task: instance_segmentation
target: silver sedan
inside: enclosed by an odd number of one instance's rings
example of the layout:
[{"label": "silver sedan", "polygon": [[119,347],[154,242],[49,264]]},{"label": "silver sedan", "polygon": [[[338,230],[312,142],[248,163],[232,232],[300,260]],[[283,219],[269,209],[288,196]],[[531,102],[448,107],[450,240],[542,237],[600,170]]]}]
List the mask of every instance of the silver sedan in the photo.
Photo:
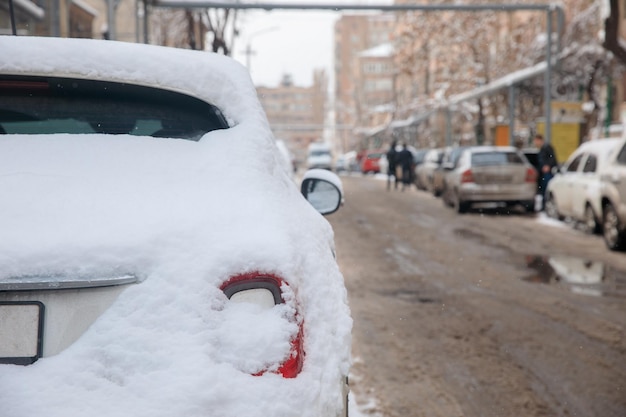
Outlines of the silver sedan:
[{"label": "silver sedan", "polygon": [[457,212],[462,213],[467,212],[474,204],[491,203],[497,203],[508,206],[521,205],[528,211],[534,211],[536,188],[537,172],[520,151],[512,147],[497,147],[486,146],[482,147],[472,147],[464,150],[455,168],[446,174],[445,179],[443,198],[445,203],[455,208]]}]

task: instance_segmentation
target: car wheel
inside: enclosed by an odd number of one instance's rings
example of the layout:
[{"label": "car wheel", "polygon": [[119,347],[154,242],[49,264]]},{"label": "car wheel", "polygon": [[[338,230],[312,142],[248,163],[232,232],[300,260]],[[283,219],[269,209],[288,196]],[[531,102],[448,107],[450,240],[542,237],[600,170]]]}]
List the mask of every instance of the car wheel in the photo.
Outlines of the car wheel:
[{"label": "car wheel", "polygon": [[625,237],[623,227],[616,211],[612,204],[608,203],[604,208],[603,219],[603,236],[607,247],[611,250],[619,250],[624,249]]},{"label": "car wheel", "polygon": [[521,203],[527,213],[534,213],[535,211],[535,202],[534,200],[531,200],[527,201],[522,201]]},{"label": "car wheel", "polygon": [[548,200],[546,200],[544,205],[545,209],[545,211],[548,217],[559,220],[563,220],[563,216],[561,216],[559,212],[557,207],[556,202],[552,194],[550,194],[545,198]]},{"label": "car wheel", "polygon": [[446,185],[444,183],[443,189],[441,195],[441,199],[445,207],[446,206],[450,206],[449,199],[449,192]]},{"label": "car wheel", "polygon": [[459,195],[457,193],[454,198],[454,208],[457,213],[461,214],[466,213],[469,209],[471,204],[467,202],[460,199]]},{"label": "car wheel", "polygon": [[582,229],[585,233],[592,234],[596,234],[601,230],[600,225],[596,221],[596,217],[592,208],[589,204],[586,205],[582,224]]}]

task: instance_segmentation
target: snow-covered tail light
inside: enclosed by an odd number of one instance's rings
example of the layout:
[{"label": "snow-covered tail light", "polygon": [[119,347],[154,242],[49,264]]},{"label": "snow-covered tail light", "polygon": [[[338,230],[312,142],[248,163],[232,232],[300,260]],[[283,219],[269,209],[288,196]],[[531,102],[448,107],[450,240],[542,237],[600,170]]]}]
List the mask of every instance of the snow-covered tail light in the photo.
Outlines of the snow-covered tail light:
[{"label": "snow-covered tail light", "polygon": [[223,359],[231,363],[240,370],[258,376],[268,372],[278,373],[286,378],[295,378],[301,371],[304,357],[303,346],[303,323],[299,314],[294,293],[290,286],[282,279],[271,274],[249,273],[235,276],[223,283],[220,287],[229,300],[225,313],[225,322],[219,338],[224,345]]}]

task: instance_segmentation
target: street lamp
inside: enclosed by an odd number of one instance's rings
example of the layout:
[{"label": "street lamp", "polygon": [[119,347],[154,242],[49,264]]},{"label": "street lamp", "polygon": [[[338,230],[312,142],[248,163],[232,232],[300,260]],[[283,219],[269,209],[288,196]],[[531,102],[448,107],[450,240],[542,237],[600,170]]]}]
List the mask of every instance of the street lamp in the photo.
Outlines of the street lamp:
[{"label": "street lamp", "polygon": [[247,36],[247,42],[245,51],[243,52],[246,56],[246,66],[251,75],[251,56],[255,54],[251,46],[251,39],[259,35],[267,33],[273,31],[278,30],[277,25],[272,27],[266,28],[253,32]]}]

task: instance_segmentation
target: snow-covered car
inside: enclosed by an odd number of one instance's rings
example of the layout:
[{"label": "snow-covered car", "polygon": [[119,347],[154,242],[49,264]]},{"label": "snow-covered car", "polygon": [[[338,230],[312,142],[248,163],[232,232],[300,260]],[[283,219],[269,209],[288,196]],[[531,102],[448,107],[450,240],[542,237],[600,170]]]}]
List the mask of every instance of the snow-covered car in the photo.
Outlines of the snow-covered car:
[{"label": "snow-covered car", "polygon": [[561,169],[550,181],[546,189],[546,198],[545,209],[548,216],[555,218],[567,217],[581,224],[583,231],[590,233],[596,233],[601,230],[602,218],[601,189],[600,177],[608,164],[609,155],[621,141],[615,138],[605,138],[584,143],[570,156]]},{"label": "snow-covered car", "polygon": [[293,155],[287,146],[284,140],[277,139],[276,144],[279,150],[280,156],[285,169],[288,173],[291,178],[295,177],[296,170],[295,159]]},{"label": "snow-covered car", "polygon": [[345,416],[352,325],[344,282],[335,260],[332,228],[322,215],[335,211],[342,202],[341,180],[330,172],[308,172],[299,191],[285,168],[247,70],[229,58],[210,53],[111,41],[5,36],[0,39],[0,246],[0,414],[4,417],[64,417],[179,416],[192,417]]}]

